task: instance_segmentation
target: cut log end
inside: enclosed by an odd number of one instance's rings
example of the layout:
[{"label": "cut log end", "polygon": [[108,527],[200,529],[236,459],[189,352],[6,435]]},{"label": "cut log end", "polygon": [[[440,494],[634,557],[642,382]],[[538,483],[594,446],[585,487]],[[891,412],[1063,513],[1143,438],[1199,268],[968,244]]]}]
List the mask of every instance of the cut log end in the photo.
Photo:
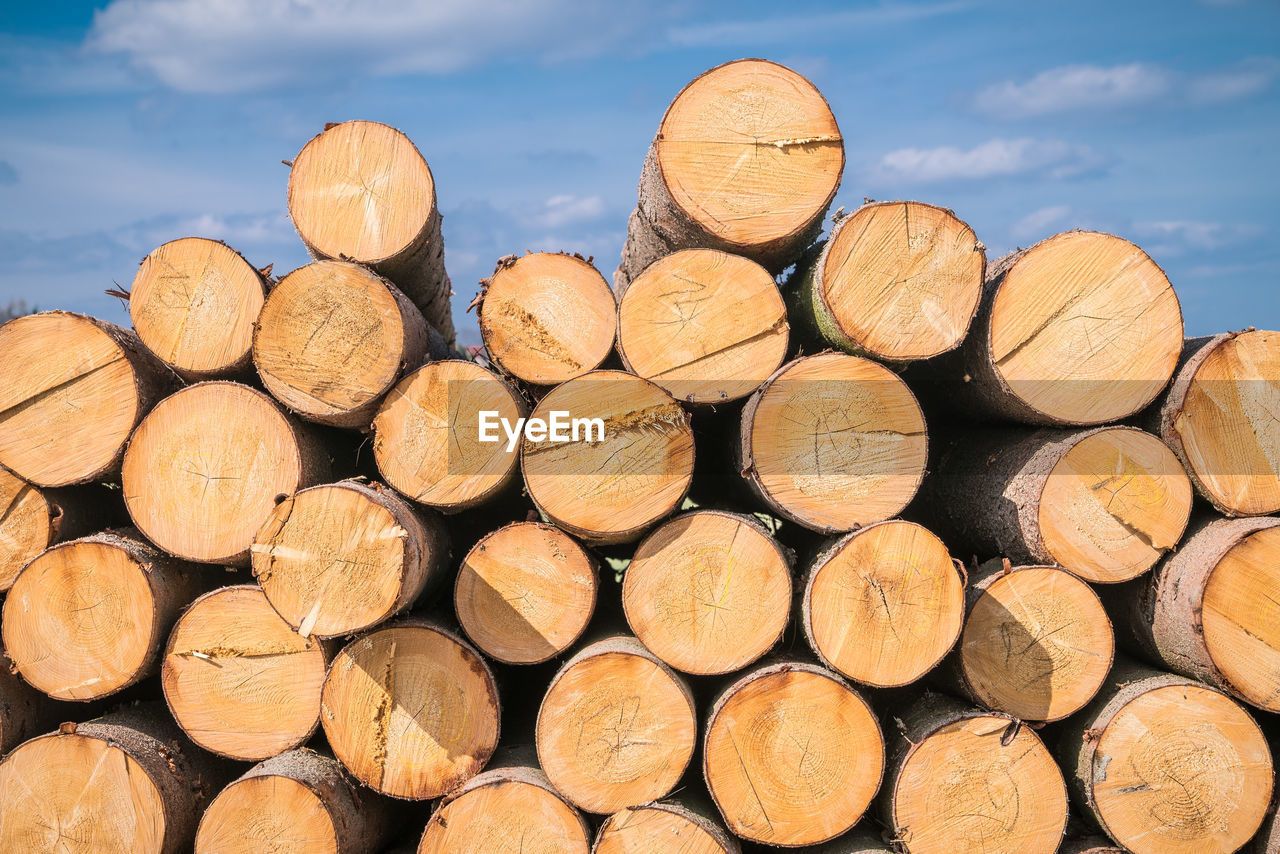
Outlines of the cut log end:
[{"label": "cut log end", "polygon": [[772,276],[759,263],[711,249],[691,249],[674,253],[652,264],[628,286],[618,305],[618,349],[623,360],[633,372],[656,383],[678,400],[699,403],[716,403],[739,399],[752,393],[781,363],[787,351],[789,332],[784,303]]},{"label": "cut log end", "polygon": [[592,854],[648,854],[659,851],[678,851],[682,854],[740,854],[740,846],[737,841],[711,820],[675,802],[660,801],[622,810],[608,817],[600,827]]},{"label": "cut log end", "polygon": [[246,585],[222,588],[203,595],[192,604],[174,626],[161,667],[161,680],[165,698],[176,721],[197,745],[216,754],[241,761],[259,761],[305,743],[318,726],[320,694],[325,679],[326,659],[319,641],[300,637],[271,607],[260,588]]},{"label": "cut log end", "polygon": [[822,354],[794,360],[778,370],[746,404],[742,414],[741,437],[743,470],[753,488],[775,511],[799,524],[822,533],[844,532],[895,516],[910,502],[924,476],[927,453],[925,426],[920,407],[908,387],[891,371],[869,360],[842,354]]},{"label": "cut log end", "polygon": [[8,590],[24,566],[56,541],[57,535],[55,520],[57,510],[39,489],[6,469],[0,467],[0,528],[0,590]]},{"label": "cut log end", "polygon": [[478,311],[478,320],[486,351],[503,370],[516,378],[538,385],[556,385],[599,367],[613,349],[617,323],[615,299],[608,285],[595,266],[580,257],[561,253],[533,253],[499,267],[485,285]]},{"label": "cut log end", "polygon": [[1162,412],[1162,437],[1169,441],[1188,465],[1199,491],[1226,515],[1264,515],[1280,512],[1280,446],[1272,401],[1280,391],[1280,331],[1249,331],[1216,338],[1205,344],[1209,351],[1181,370]]},{"label": "cut log end", "polygon": [[1158,677],[1149,686],[1141,681],[1125,686],[1104,705],[1103,717],[1090,726],[1097,739],[1087,739],[1079,765],[1087,806],[1110,836],[1134,854],[1183,854],[1236,851],[1256,833],[1265,816],[1273,785],[1272,760],[1266,742],[1253,719],[1227,696],[1195,683],[1169,684],[1178,677]]},{"label": "cut log end", "polygon": [[288,625],[306,636],[329,638],[350,634],[369,628],[413,604],[428,586],[440,580],[448,558],[448,538],[438,517],[421,514],[392,491],[348,481],[303,489],[276,506],[256,536],[251,551],[252,569],[270,603]]},{"label": "cut log end", "polygon": [[518,445],[508,452],[508,441],[497,421],[488,434],[492,441],[481,441],[480,412],[496,413],[494,419],[505,419],[513,428],[527,410],[518,395],[495,374],[471,362],[452,360],[429,363],[405,377],[387,396],[373,422],[375,457],[379,471],[389,484],[415,501],[450,513],[481,503],[510,483],[516,472]]},{"label": "cut log end", "polygon": [[566,854],[587,854],[591,849],[588,827],[580,814],[557,794],[539,771],[521,768],[488,771],[469,782],[460,793],[449,797],[432,816],[417,847],[417,854],[487,854],[500,851],[559,852]]},{"label": "cut log end", "polygon": [[647,380],[620,371],[596,371],[565,383],[544,396],[530,417],[550,423],[558,411],[565,418],[584,421],[580,433],[562,421],[563,432],[568,433],[570,441],[523,442],[522,467],[526,486],[532,500],[557,526],[594,543],[615,543],[633,539],[654,522],[672,512],[685,496],[693,476],[694,442],[688,414],[665,391]]},{"label": "cut log end", "polygon": [[1013,398],[1013,415],[1043,423],[1077,425],[1098,424],[1129,417],[1151,402],[1171,378],[1182,346],[1182,314],[1175,294],[1164,272],[1138,247],[1121,238],[1096,232],[1072,231],[1046,239],[995,268],[1000,271],[985,331],[971,338],[1002,390]]},{"label": "cut log end", "polygon": [[844,163],[843,139],[826,100],[808,80],[788,68],[761,59],[733,61],[704,73],[688,85],[671,104],[659,128],[653,151],[664,187],[678,211],[701,230],[723,242],[749,248],[798,236],[826,210],[838,187]]},{"label": "cut log end", "polygon": [[740,837],[766,844],[792,847],[825,842],[847,831],[861,818],[880,785],[884,767],[884,743],[878,724],[866,702],[833,673],[811,665],[784,663],[756,669],[732,685],[718,698],[708,720],[704,738],[703,772],[707,787],[730,830]]},{"label": "cut log end", "polygon": [[828,342],[848,351],[897,362],[925,359],[954,349],[962,341],[976,312],[982,292],[986,263],[984,249],[971,228],[948,210],[916,201],[870,203],[836,224],[825,250],[816,260],[813,270],[801,275],[802,310],[813,313],[817,332]]},{"label": "cut log end", "polygon": [[260,273],[238,253],[219,241],[187,236],[160,246],[144,259],[134,279],[129,298],[129,312],[138,337],[151,352],[188,379],[209,379],[232,374],[248,368],[254,323],[264,303],[267,287]]},{"label": "cut log end", "polygon": [[1229,549],[1212,569],[1203,591],[1201,622],[1204,641],[1210,660],[1232,689],[1249,702],[1267,711],[1280,712],[1280,606],[1275,602],[1276,590],[1280,589],[1280,520],[1268,520],[1275,524],[1245,536]]},{"label": "cut log end", "polygon": [[821,555],[811,569],[802,605],[803,628],[816,653],[827,664],[851,680],[878,687],[902,686],[915,681],[938,664],[957,642],[965,618],[964,583],[943,543],[925,528],[912,523],[894,520],[873,525],[846,536]]},{"label": "cut log end", "polygon": [[117,467],[127,439],[147,410],[168,389],[163,367],[142,347],[134,333],[104,321],[66,312],[48,312],[21,317],[0,326],[0,359],[7,367],[6,381],[0,391],[0,463],[31,483],[42,486],[63,486],[104,476]]},{"label": "cut log end", "polygon": [[5,599],[2,626],[6,652],[25,681],[57,700],[87,701],[107,696],[135,683],[153,671],[163,640],[179,611],[196,593],[199,583],[197,573],[141,543],[105,534],[54,546],[31,562],[20,574]]},{"label": "cut log end", "polygon": [[321,724],[336,757],[364,784],[383,794],[402,799],[423,800],[439,797],[479,773],[498,744],[500,710],[494,679],[479,654],[461,640],[433,623],[421,620],[408,620],[373,631],[351,642],[335,657],[322,693]]},{"label": "cut log end", "polygon": [[683,682],[635,639],[617,636],[585,647],[555,675],[538,713],[536,741],[539,762],[550,781],[567,800],[586,812],[605,814],[667,796],[683,774],[693,753],[697,727],[692,697]]},{"label": "cut log end", "polygon": [[1101,688],[1114,659],[1114,634],[1107,614],[1093,589],[1069,573],[1056,567],[1019,567],[1006,574],[998,567],[975,579],[973,598],[958,649],[962,684],[977,702],[1024,720],[1051,721],[1071,715],[1087,704]]},{"label": "cut log end", "polygon": [[462,561],[454,589],[454,603],[457,617],[468,637],[486,654],[507,664],[532,664],[545,661],[566,650],[580,637],[594,611],[597,592],[597,569],[595,560],[569,536],[552,526],[532,521],[508,525],[483,537]]},{"label": "cut log end", "polygon": [[781,547],[757,524],[744,517],[719,511],[701,510],[679,516],[659,526],[639,544],[623,579],[622,602],[629,627],[650,650],[675,669],[698,675],[723,674],[738,670],[757,660],[779,641],[788,621],[791,602],[791,581],[788,557]]},{"label": "cut log end", "polygon": [[1072,445],[1059,459],[1049,473],[1038,503],[1038,528],[1043,547],[1053,561],[1089,581],[1106,583],[1125,581],[1143,574],[1180,541],[1190,516],[1193,495],[1190,480],[1170,449],[1155,437],[1135,429],[1116,427],[1091,433]]},{"label": "cut log end", "polygon": [[136,430],[125,456],[122,476],[124,499],[133,522],[153,542],[171,554],[199,562],[247,564],[252,540],[280,498],[327,477],[329,462],[309,434],[264,393],[235,383],[211,382],[188,387],[162,401]]},{"label": "cut log end", "polygon": [[368,425],[382,396],[391,388],[404,368],[417,368],[427,351],[427,325],[419,310],[392,284],[357,264],[333,261],[316,261],[287,274],[271,292],[258,319],[253,342],[253,359],[265,387],[291,410],[309,420],[340,427],[356,428]]},{"label": "cut log end", "polygon": [[1067,796],[1061,772],[1035,732],[1004,717],[974,713],[932,724],[908,749],[887,795],[892,835],[906,843],[913,854],[953,854],[957,852],[1018,852],[1022,854],[1052,854],[1058,850],[1067,817]]}]

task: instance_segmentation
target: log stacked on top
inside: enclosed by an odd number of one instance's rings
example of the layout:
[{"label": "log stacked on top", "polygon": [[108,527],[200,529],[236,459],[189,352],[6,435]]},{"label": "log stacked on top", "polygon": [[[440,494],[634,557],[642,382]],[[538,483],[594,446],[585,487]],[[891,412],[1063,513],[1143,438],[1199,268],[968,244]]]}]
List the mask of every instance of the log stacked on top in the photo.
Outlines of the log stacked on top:
[{"label": "log stacked on top", "polygon": [[219,242],[187,237],[162,245],[141,263],[129,301],[134,331],[65,311],[20,318],[0,327],[0,356],[12,371],[0,405],[0,632],[11,667],[0,683],[0,849],[29,852],[550,852],[739,854],[775,845],[831,854],[1045,854],[1275,851],[1273,766],[1280,698],[1280,518],[1280,333],[1251,330],[1184,342],[1180,305],[1164,272],[1139,248],[1115,235],[1066,231],[989,264],[974,229],[946,208],[914,201],[868,202],[817,239],[843,173],[844,145],[829,105],[807,79],[773,62],[742,59],[702,74],[671,103],[648,154],[613,291],[589,257],[552,251],[500,258],[475,301],[486,357],[455,349],[435,179],[418,149],[399,131],[370,121],[330,125],[292,161],[288,211],[315,261],[277,280]]}]

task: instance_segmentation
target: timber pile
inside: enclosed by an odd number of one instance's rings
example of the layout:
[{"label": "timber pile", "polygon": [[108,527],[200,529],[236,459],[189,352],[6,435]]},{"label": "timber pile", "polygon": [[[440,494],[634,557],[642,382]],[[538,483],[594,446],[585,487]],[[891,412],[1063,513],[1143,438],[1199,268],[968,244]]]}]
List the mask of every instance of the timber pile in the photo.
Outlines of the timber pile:
[{"label": "timber pile", "polygon": [[141,263],[128,302],[134,330],[65,311],[22,317],[0,327],[0,504],[0,634],[10,666],[0,677],[0,851],[135,854],[525,852],[739,854],[772,845],[836,854],[1279,851],[1273,789],[1280,679],[1280,333],[1250,330],[1183,342],[1182,310],[1165,273],[1137,245],[1087,230],[1056,234],[990,264],[974,230],[948,209],[915,201],[872,202],[822,228],[845,166],[841,132],[822,94],[795,71],[755,59],[709,70],[675,97],[650,148],[613,289],[590,259],[557,250],[500,258],[474,301],[485,352],[455,348],[436,184],[418,148],[394,128],[366,121],[329,126],[292,161],[287,207],[314,261],[278,280],[219,242],[188,236],[160,246]]}]

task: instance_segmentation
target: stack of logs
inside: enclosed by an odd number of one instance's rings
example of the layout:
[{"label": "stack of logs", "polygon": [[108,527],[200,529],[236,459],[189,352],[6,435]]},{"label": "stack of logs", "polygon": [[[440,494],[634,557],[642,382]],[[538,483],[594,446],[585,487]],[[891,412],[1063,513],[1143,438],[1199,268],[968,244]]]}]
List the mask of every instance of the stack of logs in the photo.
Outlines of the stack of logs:
[{"label": "stack of logs", "polygon": [[363,120],[328,126],[289,164],[288,211],[314,261],[277,280],[219,241],[183,237],[144,259],[127,300],[134,330],[66,311],[27,316],[0,326],[0,444],[2,636],[10,666],[0,676],[0,850],[8,852],[555,852],[736,854],[762,846],[920,854],[1132,851],[1141,854],[1280,850],[1271,794],[1280,697],[1280,397],[1280,333],[1252,330],[1184,341],[1181,307],[1161,267],[1128,240],[1087,230],[1056,234],[989,264],[976,233],[948,209],[913,201],[872,202],[823,226],[845,167],[842,135],[823,96],[801,75],[771,62],[743,59],[697,77],[670,104],[643,166],[639,198],[612,288],[589,258],[557,252],[503,257],[475,300],[484,350],[456,347],[435,187],[425,159],[400,131]]}]

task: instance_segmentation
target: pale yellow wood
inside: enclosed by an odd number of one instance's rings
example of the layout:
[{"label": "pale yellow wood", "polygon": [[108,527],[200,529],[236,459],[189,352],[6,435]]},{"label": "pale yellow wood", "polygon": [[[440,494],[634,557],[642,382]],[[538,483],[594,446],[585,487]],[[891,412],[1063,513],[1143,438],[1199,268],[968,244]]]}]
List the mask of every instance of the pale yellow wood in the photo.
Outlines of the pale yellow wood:
[{"label": "pale yellow wood", "polygon": [[38,489],[4,468],[0,466],[0,590],[8,590],[23,567],[50,545],[54,535],[49,504]]},{"label": "pale yellow wood", "polygon": [[169,709],[180,726],[197,745],[216,754],[243,761],[258,762],[304,743],[319,725],[320,696],[326,673],[326,656],[318,640],[300,637],[271,607],[260,587],[244,585],[221,588],[197,599],[177,622],[170,636],[161,668],[162,686]]},{"label": "pale yellow wood", "polygon": [[221,242],[197,237],[188,237],[169,242],[152,251],[143,261],[134,278],[129,298],[129,315],[141,341],[156,356],[180,371],[207,377],[246,366],[250,351],[254,326],[264,302],[266,287],[260,274],[238,253]]},{"label": "pale yellow wood", "polygon": [[996,371],[1018,399],[1050,418],[1077,424],[1102,423],[1127,417],[1150,402],[1169,381],[1182,348],[1182,314],[1175,294],[1165,274],[1140,248],[1121,238],[1097,232],[1074,231],[1057,235],[1032,247],[1008,270],[991,306],[989,347]]},{"label": "pale yellow wood", "polygon": [[1190,479],[1172,451],[1156,437],[1134,429],[1114,428],[1088,436],[1069,449],[1050,472],[1038,505],[1038,523],[1044,547],[1058,564],[1089,581],[1109,583],[1129,580],[1147,571],[1181,539],[1190,515],[1193,495]]},{"label": "pale yellow wood", "polygon": [[226,787],[212,802],[202,818],[195,842],[194,854],[343,854],[338,847],[333,818],[315,792],[303,783],[288,777],[273,775],[239,780]]},{"label": "pale yellow wood", "polygon": [[112,465],[141,414],[134,370],[119,343],[87,319],[70,313],[52,312],[21,317],[0,326],[0,364],[5,365],[5,381],[0,387],[0,462],[28,481],[52,487],[74,483]]},{"label": "pale yellow wood", "polygon": [[303,484],[304,465],[295,431],[278,407],[261,392],[237,384],[216,382],[189,386],[160,402],[135,431],[124,457],[122,480],[124,499],[134,524],[154,543],[169,553],[191,560],[221,563],[247,555],[254,536],[281,497],[290,495]]},{"label": "pale yellow wood", "polygon": [[963,582],[944,544],[925,528],[913,523],[893,519],[858,532],[816,569],[804,603],[806,629],[822,658],[842,675],[861,683],[879,687],[912,684],[941,660],[958,640],[965,613]]},{"label": "pale yellow wood", "polygon": [[781,669],[748,680],[726,698],[707,723],[704,747],[704,774],[709,791],[731,831],[742,838],[772,845],[797,846],[827,841],[851,828],[862,816],[879,787],[884,767],[884,746],[880,729],[868,705],[859,695],[834,678],[813,671]]},{"label": "pale yellow wood", "polygon": [[607,650],[596,652],[589,647],[557,674],[543,700],[538,714],[536,743],[539,763],[552,784],[570,803],[587,812],[605,814],[667,796],[683,774],[693,752],[697,729],[692,699],[666,668],[650,657],[635,651]]},{"label": "pale yellow wood", "polygon": [[2,626],[6,653],[25,681],[58,700],[85,700],[103,696],[133,682],[153,649],[163,639],[157,637],[156,602],[146,576],[149,570],[123,549],[99,542],[73,542],[48,550],[31,562],[15,581],[4,602]]},{"label": "pale yellow wood", "polygon": [[824,531],[846,531],[895,516],[911,501],[924,475],[927,453],[925,426],[920,407],[908,387],[890,370],[870,360],[841,354],[821,354],[797,360],[782,368],[763,389],[749,427],[753,470],[766,494],[797,521]]},{"label": "pale yellow wood", "polygon": [[164,802],[160,791],[140,764],[122,748],[100,738],[53,734],[28,741],[10,753],[0,765],[0,851],[28,854],[162,854],[166,830]]},{"label": "pale yellow wood", "polygon": [[623,579],[622,602],[628,624],[636,635],[656,656],[676,669],[698,675],[722,674],[738,670],[755,661],[779,641],[789,620],[792,590],[789,565],[780,547],[762,530],[735,515],[713,511],[697,511],[674,518],[654,530],[638,547]]},{"label": "pale yellow wood", "polygon": [[1092,769],[1092,801],[1109,834],[1134,854],[1226,854],[1237,850],[1255,833],[1263,819],[1273,787],[1272,757],[1257,725],[1239,705],[1218,692],[1195,685],[1175,685],[1150,690],[1122,707],[1099,734]]},{"label": "pale yellow wood", "polygon": [[1202,488],[1218,503],[1241,515],[1262,515],[1280,511],[1280,425],[1276,424],[1280,405],[1280,331],[1246,331],[1224,342],[1206,357],[1192,379],[1184,403],[1174,423],[1184,451]]},{"label": "pale yellow wood", "polygon": [[390,258],[411,247],[430,221],[436,204],[433,178],[425,160],[405,134],[386,125],[368,121],[349,121],[333,126],[311,140],[294,160],[289,180],[288,205],[294,225],[305,242],[327,258],[347,257],[357,261],[371,263]]},{"label": "pale yellow wood", "polygon": [[569,648],[583,632],[593,612],[597,593],[596,567],[593,560],[571,537],[550,525],[526,521],[501,528],[483,537],[467,554],[458,570],[453,599],[457,618],[470,639],[488,656],[509,664],[531,664],[544,661]]},{"label": "pale yellow wood", "polygon": [[1115,642],[1111,623],[1096,593],[1088,585],[1062,569],[1050,567],[1024,567],[994,580],[971,607],[960,641],[960,667],[966,684],[983,704],[1027,721],[1057,720],[1078,711],[1096,695],[1112,666]]},{"label": "pale yellow wood", "polygon": [[692,478],[694,443],[688,415],[661,387],[633,375],[613,370],[592,372],[560,385],[541,399],[531,417],[550,421],[552,411],[568,412],[570,418],[600,418],[603,422],[603,441],[587,441],[585,429],[578,440],[560,443],[524,441],[521,462],[528,495],[549,518],[567,531],[597,542],[624,542],[673,510],[685,495]]},{"label": "pale yellow wood", "polygon": [[518,447],[509,452],[504,434],[498,429],[499,442],[479,443],[479,412],[490,411],[514,425],[525,409],[512,390],[492,373],[474,363],[452,360],[429,363],[403,378],[387,396],[373,421],[373,449],[378,468],[388,483],[403,494],[419,502],[444,509],[459,509],[479,503],[502,488],[515,473]]},{"label": "pale yellow wood", "polygon": [[963,339],[981,297],[985,263],[983,248],[971,228],[946,209],[914,201],[869,203],[841,222],[827,250],[821,274],[821,300],[837,326],[857,347],[873,356],[898,361],[928,358],[953,349]]},{"label": "pale yellow wood", "polygon": [[616,307],[612,291],[599,271],[581,256],[546,252],[529,254],[501,265],[485,283],[477,318],[487,353],[503,370],[520,379],[540,385],[557,385],[598,367],[612,350],[616,331]]},{"label": "pale yellow wood", "polygon": [[413,800],[433,799],[459,786],[482,769],[495,748],[499,737],[499,711],[496,687],[485,663],[473,649],[439,628],[425,622],[409,621],[378,629],[351,642],[335,658],[322,692],[321,723],[334,754],[359,781],[382,794]]},{"label": "pale yellow wood", "polygon": [[683,213],[709,234],[733,244],[750,246],[793,236],[828,206],[837,188],[844,163],[843,142],[836,121],[824,98],[808,80],[791,70],[766,60],[748,59],[722,65],[696,78],[674,99],[662,121],[653,149],[670,197]]},{"label": "pale yellow wood", "polygon": [[577,813],[557,796],[543,787],[519,780],[505,780],[472,789],[443,805],[430,821],[417,848],[418,854],[491,854],[495,852],[525,852],[531,854],[585,854],[591,850],[584,825]]},{"label": "pale yellow wood", "polygon": [[620,811],[606,819],[601,828],[592,854],[650,854],[667,851],[683,854],[726,854],[727,850],[715,837],[687,815],[656,805],[644,805]]},{"label": "pale yellow wood", "polygon": [[331,418],[369,405],[391,388],[409,356],[405,321],[399,303],[384,280],[359,265],[335,261],[317,261],[290,272],[272,289],[257,321],[253,344],[254,363],[266,388],[290,409],[306,417]]},{"label": "pale yellow wood", "polygon": [[1028,727],[1022,727],[1009,739],[1011,721],[1001,716],[969,717],[944,726],[913,747],[890,795],[890,805],[901,841],[914,854],[1052,854],[1058,850],[1067,816],[1067,796],[1062,774],[1038,737]]},{"label": "pale yellow wood", "polygon": [[679,400],[712,404],[737,399],[752,393],[781,363],[787,351],[789,330],[784,303],[773,277],[760,265],[745,258],[710,249],[690,249],[671,254],[653,263],[628,286],[618,305],[619,352],[631,370],[659,385]]},{"label": "pale yellow wood", "polygon": [[1234,545],[1211,571],[1203,596],[1202,625],[1204,640],[1211,660],[1232,686],[1250,701],[1269,711],[1280,713],[1280,526],[1255,532]]}]

